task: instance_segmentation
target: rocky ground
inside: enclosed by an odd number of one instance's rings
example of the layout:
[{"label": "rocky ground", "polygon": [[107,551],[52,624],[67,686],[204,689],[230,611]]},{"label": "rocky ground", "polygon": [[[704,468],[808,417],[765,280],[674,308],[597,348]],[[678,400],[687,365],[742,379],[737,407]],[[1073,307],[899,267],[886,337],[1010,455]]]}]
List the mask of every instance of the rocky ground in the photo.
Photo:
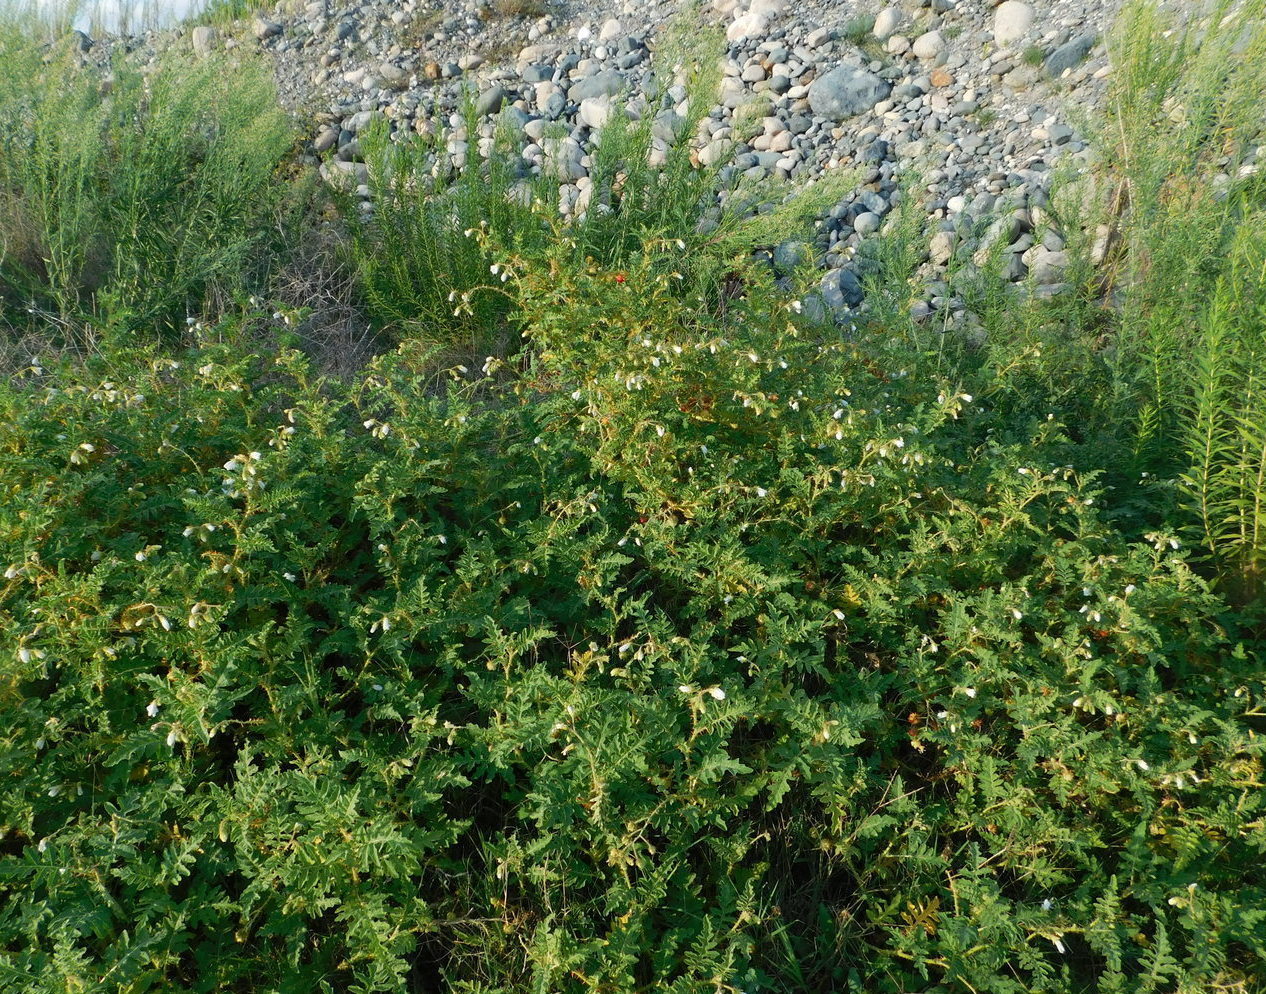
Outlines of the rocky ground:
[{"label": "rocky ground", "polygon": [[[825,272],[814,304],[845,320],[864,302],[854,262],[860,244],[882,230],[912,176],[929,224],[924,298],[914,304],[915,317],[971,322],[943,283],[947,265],[980,264],[1000,249],[1006,276],[1043,294],[1060,293],[1068,260],[1062,235],[1046,222],[1050,179],[1061,161],[1085,172],[1091,155],[1081,130],[1102,100],[1110,68],[1103,37],[1116,13],[1117,0],[905,0],[893,6],[823,0],[713,0],[699,14],[723,28],[728,47],[720,96],[697,135],[682,135],[685,89],[656,90],[651,73],[681,5],[676,0],[454,0],[441,6],[421,0],[374,0],[354,6],[339,0],[299,1],[230,28],[187,27],[142,43],[183,45],[204,56],[219,48],[254,46],[274,56],[282,99],[304,119],[324,178],[369,195],[358,137],[378,114],[394,128],[447,135],[446,151],[457,168],[492,135],[494,113],[520,133],[524,169],[556,177],[563,213],[586,209],[589,153],[595,130],[613,113],[653,117],[657,154],[678,140],[693,142],[699,163],[797,185],[841,166],[858,170],[860,184],[831,210],[813,246],[783,245],[775,257],[814,251]],[[463,92],[475,92],[481,123],[472,135],[459,112]]]}]

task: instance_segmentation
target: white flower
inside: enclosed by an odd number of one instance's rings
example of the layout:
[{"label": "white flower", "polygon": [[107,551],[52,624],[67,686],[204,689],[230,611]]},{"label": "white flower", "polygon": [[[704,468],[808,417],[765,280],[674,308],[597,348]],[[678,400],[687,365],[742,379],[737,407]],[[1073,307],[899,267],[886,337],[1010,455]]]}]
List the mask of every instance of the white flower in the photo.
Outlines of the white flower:
[{"label": "white flower", "polygon": [[372,690],[379,692],[383,691],[384,688],[382,684],[376,683],[372,685]]},{"label": "white flower", "polygon": [[1019,609],[1011,609],[1011,613],[1014,619],[1018,621],[1023,618],[1023,614]]},{"label": "white flower", "polygon": [[1019,474],[1026,475],[1030,472],[1027,468],[1020,467],[1017,471]]},{"label": "white flower", "polygon": [[715,700],[720,701],[725,699],[726,695],[724,691],[719,687],[713,687],[707,691]]},{"label": "white flower", "polygon": [[437,536],[439,543],[443,545],[447,543],[447,536],[442,534]]},{"label": "white flower", "polygon": [[679,692],[685,694],[693,693],[693,689],[691,685],[680,685],[678,688]]},{"label": "white flower", "polygon": [[968,403],[972,403],[974,399],[972,394],[963,393],[965,394],[961,394],[961,398],[964,402]]},{"label": "white flower", "polygon": [[282,574],[284,579],[290,582],[294,582],[296,578],[296,575],[290,572],[286,572]]},{"label": "white flower", "polygon": [[767,490],[757,486],[756,491],[758,497],[763,498],[767,496]]},{"label": "white flower", "polygon": [[156,717],[160,710],[160,706],[156,701],[151,701],[146,707],[146,712],[149,717],[152,718]]},{"label": "white flower", "polygon": [[1042,901],[1041,905],[1042,911],[1049,911],[1053,908],[1053,903],[1050,898],[1047,898]]},{"label": "white flower", "polygon": [[1138,588],[1133,584],[1128,584],[1125,588],[1124,592],[1128,595],[1132,593]]},{"label": "white flower", "polygon": [[4,572],[4,579],[13,579],[20,575],[20,570],[16,567],[11,566]]},{"label": "white flower", "polygon": [[571,395],[572,399],[577,401],[581,399],[582,393],[581,389],[576,389],[578,390],[573,391]]},{"label": "white flower", "polygon": [[977,689],[970,687],[963,689],[963,693],[971,699],[975,699],[977,695]]},{"label": "white flower", "polygon": [[1179,541],[1175,538],[1170,538],[1169,543],[1171,549],[1177,550],[1180,546]]},{"label": "white flower", "polygon": [[1065,948],[1062,942],[1057,938],[1052,940],[1054,945],[1058,952],[1062,954],[1065,953]]},{"label": "white flower", "polygon": [[174,747],[178,740],[178,736],[175,730],[173,729],[168,734],[166,738],[166,743],[168,747]]},{"label": "white flower", "polygon": [[240,468],[241,464],[235,457],[226,462],[223,467],[226,471],[233,472]]},{"label": "white flower", "polygon": [[147,557],[143,551],[139,551],[134,554],[135,561],[141,562],[145,561]]}]

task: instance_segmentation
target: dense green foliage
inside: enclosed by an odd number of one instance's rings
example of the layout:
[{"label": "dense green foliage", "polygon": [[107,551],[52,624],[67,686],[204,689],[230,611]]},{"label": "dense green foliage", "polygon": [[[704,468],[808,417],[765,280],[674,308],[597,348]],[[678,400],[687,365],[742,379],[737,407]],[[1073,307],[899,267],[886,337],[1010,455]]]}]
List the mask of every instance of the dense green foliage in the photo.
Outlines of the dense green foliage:
[{"label": "dense green foliage", "polygon": [[[722,992],[1266,992],[1266,645],[1260,596],[1262,478],[1254,474],[1264,356],[1259,200],[1248,182],[1188,215],[1225,255],[1205,260],[1211,288],[1189,307],[1103,310],[1102,265],[1061,299],[1017,301],[983,271],[954,274],[983,319],[984,344],[904,317],[921,236],[908,215],[867,256],[871,321],[846,333],[798,304],[749,249],[778,237],[826,188],[763,213],[681,157],[667,181],[640,171],[646,132],[622,125],[603,136],[596,209],[565,224],[533,198],[506,200],[522,178],[496,156],[470,179],[431,176],[427,147],[366,136],[378,198],[373,218],[344,217],[361,306],[398,346],[349,378],[327,378],[300,348],[313,314],[229,297],[227,286],[124,278],[182,258],[171,243],[121,242],[110,281],[89,285],[75,262],[61,284],[6,255],[0,290],[45,295],[37,315],[9,307],[0,317],[10,343],[49,323],[47,343],[99,345],[24,366],[0,387],[0,992]],[[1143,207],[1165,197],[1138,178],[1134,206],[1114,218],[1130,251],[1109,266],[1120,292],[1158,302],[1164,230]],[[96,180],[53,217],[71,264],[125,197]],[[262,152],[246,221],[216,251],[264,236],[268,212],[299,198]],[[67,145],[47,146],[47,177],[79,175]],[[1187,328],[1195,361],[1179,369],[1159,358]],[[1101,187],[1143,174],[1105,152]],[[174,341],[185,312],[220,311]],[[224,146],[273,149],[249,128]],[[372,262],[383,244],[399,248],[400,269]],[[2,136],[45,134],[21,114]],[[296,267],[280,242],[263,269]]]},{"label": "dense green foliage", "polygon": [[[107,973],[114,989],[394,989],[435,969],[498,989],[679,988],[912,990],[936,982],[988,990],[1138,989],[1256,974],[1263,955],[1262,882],[1243,879],[1266,847],[1260,802],[1262,662],[1165,533],[1131,544],[1101,519],[1093,483],[1049,464],[1055,424],[1018,447],[972,444],[975,405],[948,385],[879,376],[862,354],[738,313],[744,346],[697,327],[651,266],[618,285],[603,271],[560,284],[545,272],[524,274],[527,307],[540,307],[541,355],[525,376],[498,383],[461,375],[439,392],[412,374],[408,355],[382,361],[350,389],[310,382],[294,354],[265,365],[220,346],[127,370],[47,373],[8,395],[4,412],[4,641],[16,649],[5,685],[5,889],[7,970],[50,992]],[[591,331],[569,347],[552,325]]]},{"label": "dense green foliage", "polygon": [[260,274],[260,260],[280,239],[270,228],[287,194],[272,176],[291,144],[290,129],[263,67],[245,63],[232,67],[233,86],[222,85],[228,67],[212,59],[188,64],[175,59],[149,76],[120,62],[107,83],[63,54],[46,64],[39,47],[21,34],[0,39],[4,77],[0,81],[0,321],[17,326],[32,312],[36,321],[57,324],[68,338],[90,339],[96,322],[123,338],[170,333],[216,298],[241,290]]}]

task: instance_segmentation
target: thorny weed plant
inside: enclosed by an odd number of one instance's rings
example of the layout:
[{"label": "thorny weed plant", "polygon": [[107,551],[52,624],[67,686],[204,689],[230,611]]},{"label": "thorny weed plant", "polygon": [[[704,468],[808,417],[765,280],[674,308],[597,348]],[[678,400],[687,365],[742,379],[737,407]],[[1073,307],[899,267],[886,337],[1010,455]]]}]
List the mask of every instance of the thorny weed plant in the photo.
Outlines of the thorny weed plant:
[{"label": "thorny weed plant", "polygon": [[[478,260],[449,279],[436,328],[406,326],[399,346],[347,382],[323,380],[287,342],[308,318],[301,309],[257,310],[192,327],[187,350],[109,336],[88,360],[27,364],[0,396],[0,990],[604,992],[1064,992],[1259,991],[1266,985],[1263,752],[1266,681],[1259,613],[1227,582],[1214,588],[1192,540],[1244,545],[1253,504],[1216,498],[1254,484],[1255,352],[1243,329],[1260,281],[1261,242],[1242,232],[1209,306],[1225,318],[1204,328],[1206,367],[1173,417],[1186,451],[1214,453],[1181,493],[1215,495],[1191,517],[1120,487],[1100,456],[1123,440],[1086,441],[1105,408],[1049,404],[1077,349],[1107,383],[1126,363],[1051,300],[1021,312],[1026,340],[957,349],[912,323],[844,329],[816,320],[750,252],[788,222],[728,196],[663,220],[619,146],[640,122],[603,136],[612,207],[563,224],[542,208],[528,220],[453,229]],[[485,333],[463,325],[491,283],[519,351],[437,369],[432,336]],[[918,260],[897,225],[872,265],[912,276]],[[881,295],[876,274],[870,294],[897,322],[910,286]]]},{"label": "thorny weed plant", "polygon": [[208,345],[176,358],[132,352],[82,367],[38,368],[0,394],[4,666],[5,839],[0,965],[26,989],[61,991],[103,976],[120,989],[587,990],[907,990],[933,983],[960,990],[1146,990],[1260,984],[1263,881],[1250,870],[1261,847],[1261,648],[1187,564],[1180,539],[1162,531],[1133,543],[1111,526],[1096,482],[1062,466],[1057,423],[1016,444],[974,445],[982,403],[950,382],[902,375],[759,293],[705,319],[675,286],[676,247],[661,246],[620,272],[505,258],[531,348],[528,366],[453,367],[442,391],[416,348],[380,358],[348,387],[316,380],[300,356],[244,357],[231,325],[207,330]]}]

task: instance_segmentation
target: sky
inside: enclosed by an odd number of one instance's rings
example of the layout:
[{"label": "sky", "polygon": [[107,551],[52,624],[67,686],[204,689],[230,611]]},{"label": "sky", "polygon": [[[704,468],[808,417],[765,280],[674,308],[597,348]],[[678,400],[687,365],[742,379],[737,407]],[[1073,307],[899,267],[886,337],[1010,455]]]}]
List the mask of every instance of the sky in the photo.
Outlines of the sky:
[{"label": "sky", "polygon": [[[127,13],[126,21],[132,25],[149,24],[155,21],[169,23],[197,10],[204,5],[205,0],[36,0],[35,7],[46,10],[62,8],[69,6],[80,10],[74,20],[74,26],[87,32],[94,21],[108,29],[118,27],[121,21],[120,14]],[[0,0],[0,6],[4,6],[4,0]]]}]

